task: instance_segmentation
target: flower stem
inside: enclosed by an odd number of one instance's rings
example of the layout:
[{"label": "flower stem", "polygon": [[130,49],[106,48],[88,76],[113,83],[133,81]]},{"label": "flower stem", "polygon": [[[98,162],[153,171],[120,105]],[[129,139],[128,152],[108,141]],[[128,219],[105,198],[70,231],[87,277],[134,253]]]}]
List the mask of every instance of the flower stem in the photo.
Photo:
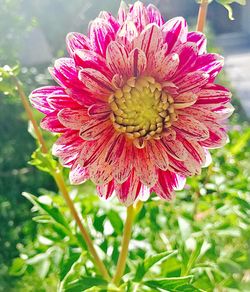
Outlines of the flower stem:
[{"label": "flower stem", "polygon": [[[82,221],[74,206],[73,202],[70,197],[67,187],[64,181],[63,176],[59,168],[53,173],[53,177],[69,208],[73,217],[77,224],[91,254],[93,258],[96,265],[104,278],[109,281],[111,280],[106,268],[101,260],[98,255],[95,248],[90,236],[87,231],[83,225]],[[42,134],[36,121],[33,114],[32,110],[24,92],[23,88],[19,80],[15,77],[13,77],[14,82],[17,87],[18,93],[22,101],[24,107],[29,119],[32,124],[38,141],[41,146],[42,153],[48,153],[48,149],[44,140]]]},{"label": "flower stem", "polygon": [[18,93],[20,97],[26,112],[29,120],[30,120],[32,124],[38,141],[41,147],[41,151],[44,153],[48,153],[48,150],[45,142],[42,136],[42,134],[37,123],[35,119],[31,108],[29,102],[28,102],[25,94],[20,81],[15,77],[13,77],[13,79],[18,91]]},{"label": "flower stem", "polygon": [[129,206],[127,209],[127,215],[123,233],[122,245],[120,254],[118,259],[116,272],[113,278],[113,283],[118,286],[123,275],[125,270],[126,264],[126,259],[127,259],[129,243],[131,238],[133,221],[136,215],[141,209],[143,203],[140,201],[138,201],[137,204]]},{"label": "flower stem", "polygon": [[98,255],[92,241],[79,216],[70,197],[68,192],[62,175],[60,171],[59,170],[53,174],[53,176],[57,184],[57,185],[61,192],[71,212],[71,213],[75,220],[86,243],[89,251],[91,254],[93,258],[96,265],[103,276],[106,280],[110,281],[111,279],[108,273],[106,268],[101,260]]},{"label": "flower stem", "polygon": [[198,18],[197,22],[197,26],[196,30],[202,32],[204,31],[204,27],[206,22],[206,18],[208,5],[209,0],[201,0],[201,2],[199,10]]}]

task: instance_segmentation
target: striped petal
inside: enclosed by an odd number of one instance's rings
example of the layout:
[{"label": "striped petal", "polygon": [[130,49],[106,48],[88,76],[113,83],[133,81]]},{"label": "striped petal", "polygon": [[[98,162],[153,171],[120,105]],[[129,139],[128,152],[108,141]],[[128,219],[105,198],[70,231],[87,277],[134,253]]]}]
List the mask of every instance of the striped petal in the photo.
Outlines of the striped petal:
[{"label": "striped petal", "polygon": [[96,140],[100,138],[101,138],[105,131],[105,130],[111,126],[110,121],[106,121],[104,122],[101,120],[96,120],[92,119],[88,121],[87,121],[81,126],[79,134],[82,139],[90,141],[92,140]]},{"label": "striped petal", "polygon": [[99,53],[100,55],[105,56],[107,47],[110,42],[115,39],[115,31],[113,27],[108,23],[108,21],[102,18],[97,18],[93,21],[92,21],[89,27],[89,37],[93,48],[95,52]]},{"label": "striped petal", "polygon": [[75,110],[67,108],[63,108],[65,109],[60,110],[58,114],[58,119],[62,125],[73,130],[80,130],[83,124],[87,123],[89,121],[89,117],[87,114],[87,110],[85,109],[79,109]]},{"label": "striped petal", "polygon": [[66,41],[67,49],[72,58],[76,50],[82,50],[86,49],[87,50],[91,49],[90,40],[84,35],[80,33],[74,32],[70,32],[72,33],[68,33],[66,37]]},{"label": "striped petal", "polygon": [[162,27],[162,29],[165,35],[165,40],[164,40],[168,45],[168,53],[176,49],[179,44],[183,43],[187,41],[187,35],[188,31],[187,24],[185,19],[181,17],[176,17],[166,22]]},{"label": "striped petal", "polygon": [[147,59],[145,53],[141,50],[137,48],[136,48],[132,50],[129,55],[128,62],[132,75],[137,77],[138,76],[142,74],[145,70],[147,65]]},{"label": "striped petal", "polygon": [[205,125],[197,120],[191,117],[183,115],[179,115],[178,119],[173,125],[174,129],[175,129],[185,138],[190,139],[194,139],[198,141],[206,140],[209,136],[209,132]]},{"label": "striped petal", "polygon": [[163,17],[162,17],[160,12],[158,8],[152,4],[149,4],[147,7],[148,17],[149,15],[149,21],[150,23],[154,23],[158,25],[159,27],[163,25],[164,23]]},{"label": "striped petal", "polygon": [[103,75],[100,71],[90,68],[86,68],[79,71],[79,78],[85,86],[87,90],[96,95],[101,94],[105,96],[109,96],[113,89],[113,87],[111,83],[108,79],[108,78]]},{"label": "striped petal", "polygon": [[119,74],[123,75],[123,76],[128,74],[128,53],[124,45],[118,43],[118,42],[113,41],[108,45],[106,55],[106,61],[109,68],[114,74]]},{"label": "striped petal", "polygon": [[198,54],[201,55],[205,53],[206,53],[206,49],[207,43],[206,37],[203,33],[199,32],[189,32],[187,36],[187,41],[190,42],[194,42],[196,45],[198,49]]}]

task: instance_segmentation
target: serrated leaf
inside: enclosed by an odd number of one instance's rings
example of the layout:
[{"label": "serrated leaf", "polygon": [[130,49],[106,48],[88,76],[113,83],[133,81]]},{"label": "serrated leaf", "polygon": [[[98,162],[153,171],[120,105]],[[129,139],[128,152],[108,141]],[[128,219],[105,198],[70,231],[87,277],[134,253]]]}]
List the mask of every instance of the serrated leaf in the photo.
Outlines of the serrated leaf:
[{"label": "serrated leaf", "polygon": [[56,171],[57,167],[57,163],[49,153],[42,153],[40,148],[37,149],[37,150],[32,153],[31,158],[33,159],[28,163],[30,164],[37,167],[40,170],[52,174]]}]

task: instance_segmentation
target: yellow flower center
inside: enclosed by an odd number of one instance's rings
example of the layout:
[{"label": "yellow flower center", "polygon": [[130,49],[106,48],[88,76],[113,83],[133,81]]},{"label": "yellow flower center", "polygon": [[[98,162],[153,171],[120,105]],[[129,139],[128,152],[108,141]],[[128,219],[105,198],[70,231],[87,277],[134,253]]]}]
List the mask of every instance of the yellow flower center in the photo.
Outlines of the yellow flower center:
[{"label": "yellow flower center", "polygon": [[132,77],[128,79],[125,85],[117,90],[109,99],[110,106],[112,110],[111,117],[114,127],[118,132],[125,133],[129,139],[134,139],[142,137],[146,139],[158,138],[162,132],[164,128],[167,128],[171,126],[171,121],[175,118],[173,98],[164,91],[161,86],[153,77],[144,76],[138,78]]}]

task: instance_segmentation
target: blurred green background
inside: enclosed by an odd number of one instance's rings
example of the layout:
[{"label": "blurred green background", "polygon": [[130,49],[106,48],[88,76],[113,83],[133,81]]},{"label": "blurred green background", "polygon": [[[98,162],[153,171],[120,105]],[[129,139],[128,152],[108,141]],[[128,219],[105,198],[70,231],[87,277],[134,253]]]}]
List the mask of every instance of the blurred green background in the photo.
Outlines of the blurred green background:
[{"label": "blurred green background", "polygon": [[[134,266],[149,253],[178,249],[178,253],[160,265],[161,269],[153,272],[152,276],[160,274],[168,277],[193,274],[195,278],[195,286],[206,291],[250,291],[250,181],[250,151],[249,147],[250,129],[245,110],[235,92],[233,100],[236,111],[230,123],[230,143],[223,149],[213,151],[213,163],[208,169],[204,169],[201,176],[189,179],[189,187],[178,193],[176,198],[169,203],[160,202],[154,198],[147,202],[138,216],[128,270],[132,271]],[[56,291],[58,280],[63,278],[63,268],[78,259],[81,253],[75,241],[68,238],[55,223],[48,220],[46,211],[33,208],[36,218],[31,211],[32,204],[20,194],[24,191],[39,196],[39,200],[45,204],[59,210],[64,214],[71,229],[75,229],[62,199],[56,192],[54,182],[48,174],[40,172],[29,164],[30,156],[36,147],[34,140],[27,130],[27,120],[18,96],[0,90],[0,255],[0,291]],[[64,40],[67,33],[71,31],[86,32],[89,21],[98,15],[100,10],[107,10],[116,13],[120,1],[52,0],[0,0],[0,66],[21,64],[20,78],[23,82],[27,94],[36,87],[53,83],[47,72],[47,67],[52,64],[53,60],[66,54]],[[107,264],[112,272],[117,259],[123,225],[124,209],[116,201],[106,204],[97,199],[92,183],[80,188],[71,188],[71,192],[81,212],[88,215],[88,223],[95,230],[93,234],[103,254],[108,254]],[[221,51],[214,44],[218,34],[229,32],[242,33],[242,11],[236,4],[234,13],[237,20],[233,24],[227,20],[227,14],[222,7],[213,5],[210,10],[218,14],[210,13],[210,25],[208,31],[211,51]],[[150,1],[156,4],[167,18],[179,15],[187,16],[189,25],[194,26],[198,8],[194,1],[165,1]],[[91,275],[91,269],[86,260],[82,260],[85,274]],[[220,81],[230,87],[230,80],[225,74],[221,74]],[[50,145],[56,138],[44,132]],[[83,273],[82,269],[76,267],[75,275]],[[218,15],[222,16],[219,21],[213,22]],[[104,241],[101,235],[103,231],[106,236]],[[40,119],[41,115],[36,112],[36,118]]]}]

